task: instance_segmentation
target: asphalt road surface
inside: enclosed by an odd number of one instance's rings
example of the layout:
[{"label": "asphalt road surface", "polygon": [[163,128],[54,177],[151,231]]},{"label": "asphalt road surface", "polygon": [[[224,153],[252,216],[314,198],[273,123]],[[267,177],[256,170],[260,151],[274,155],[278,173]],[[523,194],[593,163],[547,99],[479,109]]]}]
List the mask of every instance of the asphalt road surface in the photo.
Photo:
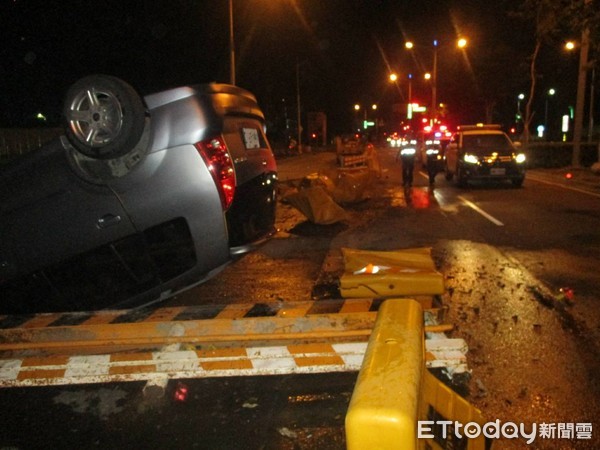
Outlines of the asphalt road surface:
[{"label": "asphalt road surface", "polygon": [[[343,247],[382,250],[429,246],[446,283],[446,292],[441,298],[453,327],[452,337],[464,338],[469,345],[468,361],[473,373],[465,393],[490,421],[560,424],[592,424],[591,439],[558,437],[536,439],[534,448],[594,449],[600,447],[600,384],[598,380],[600,329],[600,279],[596,273],[600,263],[600,197],[595,189],[576,189],[542,172],[532,171],[520,190],[501,184],[460,189],[439,174],[434,187],[428,186],[426,176],[416,175],[414,188],[406,193],[401,187],[399,163],[395,162],[395,149],[378,149],[382,169],[361,201],[345,206],[349,220],[333,225],[314,225],[287,203],[279,203],[277,236],[257,251],[240,259],[214,279],[159,306],[272,302],[277,301],[311,301],[336,290],[314,289],[321,278],[325,256]],[[343,421],[357,373],[248,377],[171,381],[163,398],[144,397],[140,383],[55,387],[1,389],[1,414],[0,448],[80,448],[333,449],[345,448]],[[336,178],[336,161],[333,153],[317,153],[279,160],[282,194],[297,187],[305,175],[317,172]],[[500,440],[492,448],[528,448],[523,440]],[[183,386],[186,394],[182,400],[174,399]]]}]

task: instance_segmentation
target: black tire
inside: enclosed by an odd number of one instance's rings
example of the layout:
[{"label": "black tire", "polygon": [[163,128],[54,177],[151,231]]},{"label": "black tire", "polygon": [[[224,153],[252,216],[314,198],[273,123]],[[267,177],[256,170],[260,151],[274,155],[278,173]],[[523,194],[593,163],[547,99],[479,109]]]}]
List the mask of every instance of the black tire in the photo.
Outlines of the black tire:
[{"label": "black tire", "polygon": [[429,183],[430,185],[435,183],[435,178],[437,174],[437,168],[434,161],[429,161],[426,167],[428,175]]},{"label": "black tire", "polygon": [[521,187],[524,181],[524,177],[520,177],[522,178],[515,178],[511,179],[512,184],[514,187],[519,188]]},{"label": "black tire", "polygon": [[445,165],[445,178],[447,181],[451,181],[452,180],[454,175],[450,170],[446,163]]},{"label": "black tire", "polygon": [[83,78],[74,83],[67,92],[63,108],[63,117],[66,135],[72,146],[83,155],[96,159],[106,160],[124,156],[134,148],[141,138],[145,124],[145,108],[141,98],[138,94],[129,84],[118,78],[106,75],[92,75]]},{"label": "black tire", "polygon": [[458,166],[456,171],[457,173],[457,183],[459,187],[463,188],[467,187],[468,183],[468,181],[464,174],[463,168],[462,170],[460,166]]},{"label": "black tire", "polygon": [[429,183],[431,185],[433,185],[435,182],[435,178],[437,174],[434,170],[433,170],[428,173]]}]

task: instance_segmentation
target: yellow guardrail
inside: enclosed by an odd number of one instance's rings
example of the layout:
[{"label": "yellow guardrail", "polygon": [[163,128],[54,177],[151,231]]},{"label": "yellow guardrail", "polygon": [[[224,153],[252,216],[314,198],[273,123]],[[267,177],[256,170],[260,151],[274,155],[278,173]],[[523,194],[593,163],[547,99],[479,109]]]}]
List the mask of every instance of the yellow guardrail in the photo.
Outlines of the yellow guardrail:
[{"label": "yellow guardrail", "polygon": [[346,417],[346,430],[347,448],[351,450],[396,448],[411,449],[416,441],[416,423],[419,387],[423,369],[423,317],[420,305],[416,301],[404,300],[402,301],[386,301],[381,305],[377,320],[366,351]]},{"label": "yellow guardrail", "polygon": [[[376,322],[367,347],[345,420],[347,449],[352,450],[400,449],[407,450],[422,448],[446,448],[445,444],[457,439],[452,435],[419,438],[417,430],[420,420],[450,420],[483,423],[480,411],[475,408],[440,382],[425,369],[423,313],[421,306],[416,300],[387,300],[380,307]],[[485,448],[483,438],[469,439],[466,448],[473,450]]]},{"label": "yellow guardrail", "polygon": [[340,290],[342,297],[346,298],[407,296],[426,295],[439,295],[444,293],[444,284],[443,275],[436,270],[430,248],[416,248],[393,251],[373,251],[342,248],[342,253],[344,261],[344,272],[340,278]]}]

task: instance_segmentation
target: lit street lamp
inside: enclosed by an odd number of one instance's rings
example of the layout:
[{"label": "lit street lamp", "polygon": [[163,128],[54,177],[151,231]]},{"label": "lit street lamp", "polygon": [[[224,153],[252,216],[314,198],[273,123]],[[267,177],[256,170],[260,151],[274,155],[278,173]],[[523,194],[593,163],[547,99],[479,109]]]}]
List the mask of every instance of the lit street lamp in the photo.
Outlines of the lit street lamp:
[{"label": "lit street lamp", "polygon": [[[433,63],[432,72],[430,76],[432,84],[431,112],[432,118],[432,123],[434,122],[437,116],[437,89],[438,67],[438,51],[440,47],[439,41],[436,38],[433,42]],[[464,38],[459,38],[456,43],[457,48],[464,49],[467,45],[467,40]],[[405,44],[405,49],[412,50],[414,47],[414,43],[408,40]]]},{"label": "lit street lamp", "polygon": [[515,118],[515,133],[519,135],[524,131],[524,122],[523,115],[521,111],[521,103],[525,98],[525,94],[523,93],[519,93],[517,97],[516,111]]},{"label": "lit street lamp", "polygon": [[547,137],[548,135],[548,102],[550,97],[554,96],[556,92],[555,89],[552,88],[548,90],[547,95],[545,99],[545,108],[544,123],[544,127],[546,134]]},{"label": "lit street lamp", "polygon": [[[408,91],[407,93],[408,97],[408,102],[407,117],[409,120],[412,116],[412,109],[411,111],[412,105],[412,81],[413,75],[409,73],[407,77],[408,79],[407,87]],[[391,73],[389,77],[390,82],[397,83],[398,79],[398,77],[396,73]],[[400,90],[401,97],[402,95],[402,100],[404,100],[404,96]]]},{"label": "lit street lamp", "polygon": [[522,93],[520,93],[517,98],[517,105],[516,122],[518,122],[522,120],[522,116],[520,106],[521,102],[525,97],[526,96]]},{"label": "lit street lamp", "polygon": [[360,123],[358,116],[358,112],[360,111],[361,107],[359,104],[355,104],[354,107],[355,113],[355,117],[354,119],[355,123],[354,128],[355,126],[355,131],[359,131],[360,129],[359,123]]},{"label": "lit street lamp", "polygon": [[[376,120],[371,123],[368,120],[368,108],[365,107],[363,110],[364,111],[364,115],[363,128],[365,132],[369,126],[375,124]],[[356,113],[356,117],[355,118],[357,122],[359,122],[358,117],[358,113],[361,109],[361,108],[360,104],[354,104],[354,109]],[[371,106],[372,112],[373,110],[374,114],[378,107],[377,104],[372,104]],[[360,126],[357,126],[357,130],[360,130]]]},{"label": "lit street lamp", "polygon": [[[580,59],[577,99],[578,103],[584,103],[579,97],[581,96],[580,91],[585,89],[585,71],[591,68],[591,76],[590,95],[588,133],[587,140],[590,144],[592,140],[594,121],[594,100],[595,92],[594,94],[595,82],[595,68],[596,62],[588,63],[582,64],[582,61],[588,59],[588,53],[590,45],[588,35],[586,40],[586,33],[584,32],[581,41],[588,41],[581,44],[587,44],[587,48],[581,48]],[[567,41],[564,46],[567,51],[573,51],[576,47],[576,43],[572,41]],[[578,104],[575,108],[583,110],[583,104]]]}]

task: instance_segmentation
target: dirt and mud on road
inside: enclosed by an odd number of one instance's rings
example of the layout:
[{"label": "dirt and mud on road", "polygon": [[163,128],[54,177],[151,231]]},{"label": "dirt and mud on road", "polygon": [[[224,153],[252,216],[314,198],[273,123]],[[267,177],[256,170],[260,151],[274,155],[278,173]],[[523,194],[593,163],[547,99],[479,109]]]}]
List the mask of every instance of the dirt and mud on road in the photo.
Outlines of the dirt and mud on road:
[{"label": "dirt and mud on road", "polygon": [[[483,411],[490,420],[543,424],[594,423],[600,410],[599,396],[600,388],[597,374],[600,369],[597,346],[590,335],[575,322],[564,299],[555,296],[519,263],[501,250],[484,244],[462,241],[443,242],[440,255],[441,267],[447,278],[447,292],[443,297],[443,303],[449,306],[448,320],[455,325],[454,336],[464,338],[469,345],[468,361],[472,371],[469,400]],[[545,440],[537,438],[536,448],[597,448],[597,438],[592,441]],[[523,442],[502,442],[501,448],[527,448]]]},{"label": "dirt and mud on road", "polygon": [[[375,179],[365,201],[345,206],[350,218],[346,223],[347,228],[334,229],[329,244],[330,250],[344,247],[383,250],[430,246],[439,268],[445,275],[447,291],[442,297],[443,304],[448,307],[448,321],[455,326],[452,336],[465,339],[469,345],[468,359],[472,377],[467,387],[470,401],[482,410],[486,419],[528,424],[555,424],[556,437],[559,427],[591,422],[597,429],[600,414],[600,364],[598,308],[594,308],[595,301],[581,292],[573,305],[572,293],[547,286],[539,278],[544,275],[544,261],[547,268],[552,267],[552,256],[549,250],[535,254],[511,247],[496,247],[487,243],[477,232],[467,232],[468,240],[452,222],[457,209],[448,203],[446,190],[455,188],[443,181],[435,189],[427,186],[424,179],[413,188],[408,199],[400,186],[400,171],[390,151],[379,151],[383,169],[380,177]],[[592,439],[537,439],[534,448],[597,448],[600,444],[600,430],[593,429]],[[504,440],[496,443],[496,448],[528,448],[523,440]],[[309,156],[305,160],[308,167],[319,156]],[[328,168],[332,162],[321,156]]]}]

